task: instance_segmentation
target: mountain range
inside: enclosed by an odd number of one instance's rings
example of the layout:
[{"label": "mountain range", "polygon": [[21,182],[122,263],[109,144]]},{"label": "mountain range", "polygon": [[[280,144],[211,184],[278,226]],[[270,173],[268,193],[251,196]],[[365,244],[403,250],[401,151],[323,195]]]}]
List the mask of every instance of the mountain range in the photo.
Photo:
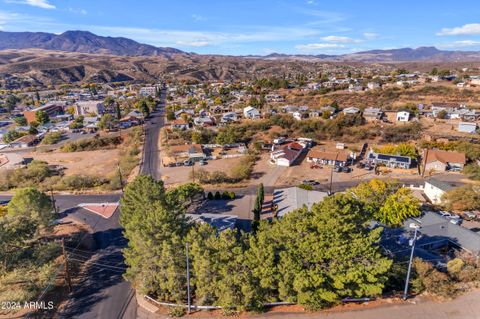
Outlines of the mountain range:
[{"label": "mountain range", "polygon": [[142,44],[130,39],[121,37],[107,37],[99,36],[87,31],[67,31],[59,35],[50,33],[38,32],[0,32],[0,50],[11,49],[30,49],[34,48],[39,49],[64,51],[71,52],[86,53],[105,54],[123,56],[153,56],[179,54],[185,53],[177,49],[165,47],[157,47],[150,45]]},{"label": "mountain range", "polygon": [[[83,53],[103,54],[121,56],[158,56],[191,55],[178,49],[167,47],[156,47],[152,45],[143,44],[127,38],[119,37],[109,37],[99,36],[87,31],[67,31],[61,34],[38,32],[0,32],[0,50],[13,49],[39,49]],[[451,51],[439,50],[434,47],[420,47],[415,49],[405,48],[386,50],[374,50],[338,55],[292,55],[275,53],[264,56],[248,56],[244,58],[275,60],[293,60],[346,62],[387,63],[420,61],[439,62],[445,62],[480,61],[480,51]]]}]

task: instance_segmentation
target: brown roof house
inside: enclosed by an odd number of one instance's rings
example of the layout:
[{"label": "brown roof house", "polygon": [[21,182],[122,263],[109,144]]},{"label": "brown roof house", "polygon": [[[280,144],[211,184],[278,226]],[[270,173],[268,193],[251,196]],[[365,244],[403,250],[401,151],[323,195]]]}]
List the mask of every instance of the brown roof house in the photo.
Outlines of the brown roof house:
[{"label": "brown roof house", "polygon": [[305,149],[302,145],[296,142],[292,142],[281,146],[277,149],[272,149],[270,156],[271,162],[277,165],[282,166],[286,166],[288,167],[294,164],[294,163],[300,155]]},{"label": "brown roof house", "polygon": [[424,172],[434,172],[457,171],[461,171],[466,163],[466,159],[465,154],[457,152],[452,151],[436,150],[427,150],[429,149],[423,151],[424,167]]},{"label": "brown roof house", "polygon": [[307,154],[306,158],[308,162],[312,162],[318,164],[329,165],[343,167],[347,165],[348,155],[344,152],[332,152],[324,151],[318,148],[312,148]]}]

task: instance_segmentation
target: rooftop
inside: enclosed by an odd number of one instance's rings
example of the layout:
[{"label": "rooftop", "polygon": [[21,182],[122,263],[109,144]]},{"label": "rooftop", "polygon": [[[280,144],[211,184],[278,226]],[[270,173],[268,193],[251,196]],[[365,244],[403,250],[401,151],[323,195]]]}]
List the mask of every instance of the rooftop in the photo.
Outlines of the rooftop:
[{"label": "rooftop", "polygon": [[278,216],[281,217],[294,210],[301,208],[305,205],[309,208],[315,203],[321,202],[328,194],[324,192],[316,191],[310,191],[297,187],[289,187],[291,188],[286,188],[274,190],[273,197],[273,203],[278,205]]}]

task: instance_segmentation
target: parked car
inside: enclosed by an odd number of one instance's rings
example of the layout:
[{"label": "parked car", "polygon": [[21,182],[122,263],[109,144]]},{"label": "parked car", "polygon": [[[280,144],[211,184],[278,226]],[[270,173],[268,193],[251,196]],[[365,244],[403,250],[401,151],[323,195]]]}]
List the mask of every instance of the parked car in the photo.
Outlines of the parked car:
[{"label": "parked car", "polygon": [[334,172],[341,172],[342,168],[338,166],[336,166],[333,168]]},{"label": "parked car", "polygon": [[352,168],[346,166],[342,168],[342,172],[346,173],[350,173],[352,170]]},{"label": "parked car", "polygon": [[464,211],[466,212],[463,212],[463,215],[465,219],[469,221],[474,220],[476,220],[478,218],[476,213],[468,211]]},{"label": "parked car", "polygon": [[208,163],[204,160],[201,160],[199,163],[200,166],[203,166],[207,164]]},{"label": "parked car", "polygon": [[166,166],[171,167],[175,167],[176,165],[176,163],[172,163],[174,162],[170,163]]},{"label": "parked car", "polygon": [[448,217],[449,220],[452,224],[459,225],[462,223],[462,218],[460,216],[456,215],[452,215],[451,217]]},{"label": "parked car", "polygon": [[312,186],[320,184],[318,183],[320,182],[313,180],[303,180],[303,184],[308,185],[312,185]]},{"label": "parked car", "polygon": [[174,165],[178,167],[180,166],[183,166],[183,162],[178,162]]},{"label": "parked car", "polygon": [[195,164],[191,161],[189,160],[188,160],[187,160],[183,162],[183,165],[186,166],[191,166]]},{"label": "parked car", "polygon": [[438,213],[442,216],[446,218],[448,218],[452,217],[451,213],[444,211],[439,211]]}]

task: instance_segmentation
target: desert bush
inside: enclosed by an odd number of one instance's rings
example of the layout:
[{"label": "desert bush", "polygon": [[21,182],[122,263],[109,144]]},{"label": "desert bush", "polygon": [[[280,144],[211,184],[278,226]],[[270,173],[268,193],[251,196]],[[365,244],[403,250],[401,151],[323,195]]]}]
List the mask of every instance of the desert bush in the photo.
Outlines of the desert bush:
[{"label": "desert bush", "polygon": [[55,144],[59,142],[62,138],[62,133],[60,132],[50,132],[46,134],[45,135],[42,141],[42,144],[49,145]]},{"label": "desert bush", "polygon": [[72,175],[70,176],[66,176],[61,179],[60,182],[55,185],[55,189],[62,190],[82,190],[97,187],[106,184],[107,180],[97,177],[85,175]]},{"label": "desert bush", "polygon": [[118,136],[112,137],[97,137],[79,140],[74,142],[69,142],[63,145],[60,149],[63,152],[72,152],[91,151],[101,149],[111,149],[117,146],[122,143],[122,138]]}]

